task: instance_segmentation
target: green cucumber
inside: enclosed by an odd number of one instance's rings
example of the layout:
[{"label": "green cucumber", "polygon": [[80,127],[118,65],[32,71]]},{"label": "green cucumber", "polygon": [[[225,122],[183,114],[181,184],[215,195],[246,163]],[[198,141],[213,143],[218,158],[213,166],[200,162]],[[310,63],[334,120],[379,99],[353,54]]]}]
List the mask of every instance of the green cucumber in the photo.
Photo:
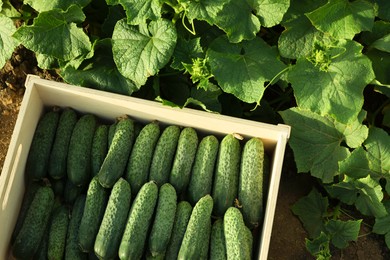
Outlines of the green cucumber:
[{"label": "green cucumber", "polygon": [[198,143],[198,138],[197,133],[194,129],[190,127],[185,127],[181,132],[178,141],[176,152],[171,171],[170,176],[169,182],[174,186],[176,190],[179,194],[185,191],[187,187],[190,180],[191,175],[191,171],[197,149]]},{"label": "green cucumber", "polygon": [[223,216],[225,212],[229,207],[233,205],[235,200],[237,197],[240,166],[240,160],[241,156],[240,149],[240,143],[238,139],[232,134],[228,134],[221,141],[217,159],[212,194],[214,201],[214,209],[213,214],[219,217]]},{"label": "green cucumber", "polygon": [[109,124],[108,137],[108,149],[111,146],[114,135],[116,130],[117,122],[116,120],[115,122],[110,125]]},{"label": "green cucumber", "polygon": [[33,259],[34,260],[47,260],[48,258],[48,247],[49,235],[49,231],[50,225],[47,225],[47,228],[46,226],[44,234],[43,236],[38,247],[37,251],[34,256]]},{"label": "green cucumber", "polygon": [[83,252],[90,252],[94,250],[95,239],[99,230],[104,214],[106,208],[109,195],[109,191],[103,188],[100,184],[96,176],[91,181],[88,188],[87,193],[85,206],[79,229],[79,243],[80,247]]},{"label": "green cucumber", "polygon": [[89,182],[90,178],[91,165],[91,150],[93,138],[97,121],[95,116],[91,114],[86,114],[81,117],[76,123],[74,127],[70,141],[67,162],[67,175],[69,179],[74,185],[79,186],[85,185]]},{"label": "green cucumber", "polygon": [[118,250],[121,240],[124,228],[125,227],[131,201],[131,189],[129,183],[122,178],[120,178],[114,185],[112,189],[102,221],[97,235],[95,240],[94,247],[95,254],[101,259],[112,259],[116,258],[118,254]]},{"label": "green cucumber", "polygon": [[238,191],[238,199],[245,223],[248,227],[253,228],[258,226],[263,216],[264,210],[263,182],[264,180],[264,146],[262,140],[259,138],[253,137],[245,143],[242,153]]},{"label": "green cucumber", "polygon": [[248,242],[248,235],[242,214],[238,208],[233,207],[229,207],[226,211],[223,218],[224,226],[224,232],[226,247],[226,251],[227,259],[236,259],[251,260],[251,250],[252,246]]},{"label": "green cucumber", "polygon": [[223,220],[221,219],[217,219],[213,224],[211,232],[210,249],[210,260],[220,260],[227,259],[226,252],[226,247],[224,233],[223,224]]},{"label": "green cucumber", "polygon": [[78,240],[79,228],[84,209],[85,206],[86,196],[85,194],[80,194],[76,199],[73,205],[68,227],[68,231],[66,240],[65,255],[64,260],[71,260],[86,259],[87,255],[81,251],[78,244]]},{"label": "green cucumber", "polygon": [[171,237],[173,225],[174,223],[177,204],[177,196],[176,191],[172,185],[168,183],[164,183],[160,188],[158,197],[158,201],[154,220],[149,238],[149,251],[153,257],[160,255],[164,255]]},{"label": "green cucumber", "polygon": [[247,245],[249,254],[249,259],[252,259],[253,251],[253,235],[251,230],[246,226],[244,228],[245,237],[245,241]]},{"label": "green cucumber", "polygon": [[49,224],[52,209],[54,202],[54,194],[51,188],[44,186],[40,186],[36,192],[33,200],[27,212],[26,217],[13,245],[13,254],[15,258],[24,259],[31,259],[37,251],[40,243],[44,235],[46,228]]},{"label": "green cucumber", "polygon": [[78,186],[74,185],[72,181],[68,179],[65,180],[65,185],[63,195],[63,199],[66,204],[71,205],[75,202],[76,198],[84,191],[84,186]]},{"label": "green cucumber", "polygon": [[191,204],[187,201],[180,201],[177,206],[177,210],[176,211],[174,224],[170,240],[165,255],[165,259],[169,260],[173,260],[177,259],[177,258],[183,238],[192,212],[192,208]]},{"label": "green cucumber", "polygon": [[52,110],[47,112],[41,117],[35,130],[26,163],[26,176],[30,177],[34,180],[39,180],[47,177],[50,155],[53,144],[60,115],[58,110]]},{"label": "green cucumber", "polygon": [[191,177],[187,192],[188,198],[192,205],[195,205],[198,200],[202,197],[206,195],[211,193],[212,187],[213,177],[215,168],[215,164],[218,152],[219,142],[217,138],[212,135],[210,135],[203,138],[199,144],[196,155],[194,163],[192,170]]},{"label": "green cucumber", "polygon": [[110,147],[97,176],[101,185],[106,188],[112,188],[114,185],[123,174],[126,167],[129,156],[133,145],[134,137],[134,121],[128,117],[124,117],[119,119],[117,123],[115,133]]},{"label": "green cucumber", "polygon": [[108,151],[108,136],[109,126],[107,125],[99,125],[96,129],[94,135],[91,150],[91,170],[92,176],[96,176],[97,175],[106,156]]},{"label": "green cucumber", "polygon": [[169,181],[169,177],[171,170],[175,154],[178,141],[180,134],[180,129],[177,125],[172,125],[165,128],[160,137],[156,145],[152,160],[151,167],[150,165],[149,180],[151,181],[155,181],[159,187],[163,184]]},{"label": "green cucumber", "polygon": [[127,167],[125,174],[125,178],[131,185],[133,194],[136,195],[143,184],[147,182],[149,174],[149,170],[153,155],[156,144],[160,135],[160,128],[158,122],[155,121],[148,124],[143,127],[140,131],[138,136],[135,140],[128,162]]},{"label": "green cucumber", "polygon": [[210,195],[206,195],[199,200],[195,205],[191,214],[188,224],[178,255],[178,259],[182,260],[187,259],[203,259],[205,250],[204,247],[206,247],[205,240],[209,241],[208,237],[210,233],[211,225],[211,217],[213,206],[213,200]]},{"label": "green cucumber", "polygon": [[119,259],[140,259],[143,254],[146,240],[151,223],[158,197],[158,188],[155,182],[149,181],[143,185],[135,198],[130,210],[128,218],[119,249]]},{"label": "green cucumber", "polygon": [[70,140],[72,135],[73,129],[77,121],[77,114],[73,109],[69,108],[65,108],[60,115],[56,133],[49,161],[48,172],[50,176],[54,179],[59,179],[64,177],[67,173],[67,158]]},{"label": "green cucumber", "polygon": [[61,206],[53,211],[52,217],[49,234],[47,254],[48,259],[53,260],[58,260],[63,259],[65,250],[67,234],[69,222],[69,209],[65,206]]},{"label": "green cucumber", "polygon": [[66,183],[67,178],[62,178],[60,179],[49,179],[50,181],[50,183],[56,197],[63,198],[65,189]]}]

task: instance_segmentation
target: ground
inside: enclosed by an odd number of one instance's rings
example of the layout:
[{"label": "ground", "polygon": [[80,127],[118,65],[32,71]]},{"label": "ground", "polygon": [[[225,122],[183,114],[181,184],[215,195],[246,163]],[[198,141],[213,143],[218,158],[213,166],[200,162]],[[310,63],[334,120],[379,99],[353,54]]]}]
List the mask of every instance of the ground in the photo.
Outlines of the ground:
[{"label": "ground", "polygon": [[[269,260],[291,259],[294,260],[313,259],[305,248],[305,239],[307,235],[298,218],[292,213],[291,208],[296,201],[309,193],[312,188],[314,182],[312,178],[306,174],[298,174],[295,169],[291,150],[287,149],[285,159],[277,202],[269,253]],[[39,69],[36,65],[36,61],[32,53],[21,47],[16,50],[12,58],[0,71],[0,173],[2,169],[4,161],[17,117],[24,90],[24,82],[27,74],[34,74],[46,79],[55,80],[61,80],[55,73]],[[343,250],[332,250],[333,259],[377,260],[386,259],[390,259],[390,251],[385,245],[383,236],[380,236],[370,233],[370,228],[364,225],[357,242],[352,242],[348,248]]]}]

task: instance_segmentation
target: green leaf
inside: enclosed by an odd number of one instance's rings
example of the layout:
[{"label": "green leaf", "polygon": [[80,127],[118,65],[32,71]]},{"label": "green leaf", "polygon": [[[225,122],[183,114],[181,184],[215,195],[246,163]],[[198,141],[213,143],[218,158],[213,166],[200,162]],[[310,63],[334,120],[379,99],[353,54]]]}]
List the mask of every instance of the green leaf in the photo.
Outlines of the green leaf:
[{"label": "green leaf", "polygon": [[278,54],[276,49],[271,47],[260,38],[256,38],[250,41],[246,41],[236,44],[230,43],[227,37],[222,36],[213,41],[207,52],[206,58],[208,58],[212,74],[213,74],[224,92],[233,94],[239,99],[247,103],[260,102],[264,92],[264,83],[271,80],[280,72],[285,69],[285,65],[278,59]]},{"label": "green leaf", "polygon": [[158,19],[160,20],[150,22],[147,28],[147,32],[136,26],[127,25],[126,20],[120,20],[116,25],[112,36],[113,42],[113,52],[114,60],[121,74],[133,81],[138,87],[146,83],[147,78],[155,74],[168,63],[173,53],[176,43],[177,35],[175,27],[172,22],[165,19]]},{"label": "green leaf", "polygon": [[382,188],[378,181],[375,180],[369,176],[364,178],[356,179],[345,177],[343,181],[339,183],[333,185],[326,188],[331,196],[339,199],[343,202],[350,205],[355,204],[356,208],[363,214],[370,216],[381,217],[386,215],[386,209],[382,203],[383,195]]},{"label": "green leaf", "polygon": [[373,127],[369,129],[369,134],[367,139],[364,143],[364,147],[366,148],[367,152],[367,156],[369,163],[370,168],[373,172],[374,176],[380,177],[384,177],[388,180],[390,180],[390,137],[384,130],[380,128]]},{"label": "green leaf", "polygon": [[322,115],[331,115],[339,121],[343,123],[347,123],[357,117],[362,108],[364,99],[363,95],[363,91],[366,85],[373,80],[375,76],[369,59],[361,53],[363,47],[355,41],[341,40],[333,46],[329,44],[317,47],[309,59],[302,58],[298,59],[296,65],[294,65],[288,74],[288,80],[291,82],[298,105],[303,108],[309,109]]},{"label": "green leaf", "polygon": [[353,151],[352,152],[345,160],[339,162],[340,173],[345,174],[353,178],[363,178],[369,175],[370,174],[369,163],[367,157],[366,151],[361,147],[359,147]]},{"label": "green leaf", "polygon": [[58,68],[58,60],[53,56],[51,56],[39,53],[35,53],[36,59],[37,59],[38,67],[42,69],[53,69]]},{"label": "green leaf", "polygon": [[67,61],[87,53],[91,50],[91,43],[88,36],[84,33],[82,28],[77,27],[76,23],[82,22],[85,18],[85,16],[80,7],[73,5],[66,11],[63,11],[59,9],[55,9],[50,11],[40,13],[34,20],[33,25],[22,26],[15,32],[14,37],[20,41],[23,45],[29,49],[39,53],[55,57],[58,59]]},{"label": "green leaf", "polygon": [[383,84],[390,84],[390,74],[387,72],[390,71],[390,53],[384,52],[374,49],[370,50],[365,55],[371,60],[373,69],[375,73],[376,79]]},{"label": "green leaf", "polygon": [[[200,0],[196,1],[188,0],[179,0],[179,2],[185,11],[186,17],[191,21],[195,19],[205,21],[210,24],[213,25],[218,14],[223,8],[226,3],[226,0]],[[228,0],[231,1],[233,0]]]},{"label": "green leaf", "polygon": [[191,97],[187,99],[187,100],[184,106],[187,106],[191,104],[201,107],[204,110],[210,112],[216,112],[220,113],[221,111],[221,105],[218,99],[218,98],[222,93],[221,89],[217,86],[211,83],[209,83],[207,90],[202,88],[194,88],[196,87],[191,88]]},{"label": "green leaf", "polygon": [[6,16],[6,17],[13,18],[19,18],[21,15],[21,13],[11,4],[9,0],[4,0],[6,1],[0,1],[0,14],[2,14]]},{"label": "green leaf", "polygon": [[76,85],[122,94],[131,95],[137,89],[132,81],[122,76],[119,72],[113,60],[111,46],[112,48],[111,41],[107,40],[100,40],[95,46],[94,54],[93,58],[85,60],[77,70],[72,66],[67,66],[59,72],[66,82]]},{"label": "green leaf", "polygon": [[376,41],[380,39],[389,34],[390,34],[390,23],[385,21],[377,20],[379,21],[375,21],[374,25],[371,31],[367,31],[362,33],[360,39],[361,42],[366,45],[371,45]]},{"label": "green leaf", "polygon": [[279,112],[282,117],[284,122],[292,127],[289,143],[293,150],[298,172],[306,172],[310,171],[312,175],[320,179],[326,183],[332,182],[335,175],[339,174],[338,169],[338,162],[344,160],[349,155],[348,148],[339,146],[344,138],[342,133],[336,129],[334,122],[331,118],[321,116],[313,112],[296,108],[292,108],[287,110]]},{"label": "green leaf", "polygon": [[315,257],[316,257],[316,260],[324,260],[331,259],[330,244],[330,239],[329,235],[328,235],[323,232],[321,232],[319,236],[311,241],[307,239],[306,240],[306,247],[309,252]]},{"label": "green leaf", "polygon": [[346,124],[343,124],[336,121],[335,124],[336,127],[345,137],[346,144],[351,148],[357,148],[361,146],[362,144],[366,139],[368,135],[368,127],[362,124],[363,121],[366,117],[366,111],[362,110],[356,119]]},{"label": "green leaf", "polygon": [[390,34],[387,34],[387,35],[375,41],[371,46],[372,47],[385,52],[390,52]]},{"label": "green leaf", "polygon": [[285,22],[292,20],[290,19],[295,19],[303,15],[308,12],[310,12],[318,8],[327,3],[327,0],[315,0],[317,1],[309,0],[290,0],[290,6],[287,11],[283,18],[282,25],[284,21]]},{"label": "green leaf", "polygon": [[290,0],[247,0],[256,14],[260,19],[262,26],[266,27],[270,27],[274,26],[278,24],[282,21],[284,15],[287,11],[290,5]]},{"label": "green leaf", "polygon": [[347,0],[330,0],[327,4],[311,12],[306,14],[316,28],[321,31],[329,34],[338,39],[351,39],[358,33],[371,30],[373,26],[375,17],[375,11],[373,3],[363,0],[358,0],[351,2]]},{"label": "green leaf", "polygon": [[18,43],[12,36],[15,31],[16,31],[16,28],[12,20],[4,15],[0,14],[0,69],[3,68],[7,60],[11,58],[12,54]]},{"label": "green leaf", "polygon": [[331,237],[331,241],[337,248],[342,249],[348,246],[348,242],[351,241],[357,241],[358,236],[362,220],[351,220],[347,221],[335,220],[331,219],[326,223],[325,228],[327,232]]},{"label": "green leaf", "polygon": [[292,210],[294,214],[298,216],[302,223],[310,238],[314,238],[319,236],[324,229],[324,225],[323,221],[326,216],[328,205],[328,198],[323,196],[314,188],[308,195],[300,199],[292,206]]},{"label": "green leaf", "polygon": [[253,39],[260,30],[260,22],[258,18],[252,13],[252,9],[247,2],[247,0],[229,0],[224,6],[224,8],[220,11],[218,13],[214,20],[215,24],[226,33],[230,42],[235,43],[241,42],[243,40],[249,40]]},{"label": "green leaf", "polygon": [[390,1],[386,0],[374,0],[378,5],[378,17],[382,19],[390,21]]},{"label": "green leaf", "polygon": [[53,0],[49,1],[43,0],[25,0],[24,3],[29,5],[37,11],[40,12],[49,11],[58,8],[63,10],[67,10],[70,6],[75,4],[81,7],[84,7],[88,5],[91,1],[92,0]]},{"label": "green leaf", "polygon": [[161,16],[161,6],[160,0],[141,0],[143,1],[135,0],[117,0],[122,5],[126,12],[127,19],[127,23],[131,25],[137,25],[143,23],[147,20],[158,20]]},{"label": "green leaf", "polygon": [[184,70],[183,62],[184,63],[189,64],[194,60],[192,59],[201,58],[204,56],[203,50],[200,44],[200,38],[198,37],[193,39],[187,40],[182,37],[177,38],[177,43],[173,54],[172,59],[171,67],[177,70]]},{"label": "green leaf", "polygon": [[278,47],[281,56],[292,59],[296,59],[302,57],[307,57],[312,51],[315,42],[323,37],[323,33],[317,30],[311,23],[306,16],[300,16],[297,18],[284,23],[285,30],[281,34],[278,41]]}]

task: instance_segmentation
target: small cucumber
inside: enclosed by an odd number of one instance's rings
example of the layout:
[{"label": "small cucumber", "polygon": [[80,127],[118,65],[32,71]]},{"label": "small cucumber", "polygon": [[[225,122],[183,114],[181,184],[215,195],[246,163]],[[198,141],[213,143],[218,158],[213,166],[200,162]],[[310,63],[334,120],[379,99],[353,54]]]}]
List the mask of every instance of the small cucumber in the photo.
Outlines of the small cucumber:
[{"label": "small cucumber", "polygon": [[253,235],[251,230],[246,226],[244,227],[245,235],[245,241],[247,245],[249,254],[249,259],[252,259],[253,251]]},{"label": "small cucumber", "polygon": [[66,240],[65,255],[65,260],[73,260],[86,259],[87,255],[81,251],[78,244],[78,240],[79,228],[85,205],[86,198],[86,194],[80,194],[76,199],[73,205],[71,214],[68,227],[68,231]]},{"label": "small cucumber", "polygon": [[176,191],[173,186],[169,183],[165,183],[160,187],[157,206],[154,220],[149,238],[149,251],[153,257],[160,256],[164,255],[168,245],[170,239],[175,218],[176,209],[177,205],[177,196]]},{"label": "small cucumber", "polygon": [[158,188],[155,182],[149,181],[143,185],[135,198],[130,210],[128,218],[119,249],[119,258],[123,260],[126,259],[140,259],[144,251],[146,239],[148,235],[148,231],[151,224],[158,197]]},{"label": "small cucumber", "polygon": [[91,168],[92,176],[96,176],[97,175],[106,156],[108,151],[108,134],[109,126],[107,125],[99,125],[96,129],[94,135],[91,150]]},{"label": "small cucumber", "polygon": [[243,149],[242,154],[240,172],[239,178],[238,199],[245,223],[248,227],[253,228],[258,226],[263,216],[264,208],[263,184],[264,178],[264,146],[262,140],[259,138],[253,137],[246,142]]},{"label": "small cucumber", "polygon": [[227,259],[226,252],[226,247],[224,234],[223,223],[223,219],[217,219],[213,224],[211,232],[210,249],[210,260],[220,260]]},{"label": "small cucumber", "polygon": [[112,189],[102,221],[97,235],[95,240],[94,247],[95,254],[101,259],[115,259],[118,254],[118,250],[121,240],[124,228],[125,227],[131,201],[131,189],[129,183],[122,178],[120,178],[114,185]]},{"label": "small cucumber", "polygon": [[134,137],[134,121],[128,117],[124,117],[119,119],[117,123],[115,133],[110,147],[97,176],[101,185],[106,188],[112,188],[114,185],[123,174],[133,145]]},{"label": "small cucumber", "polygon": [[219,142],[217,138],[212,135],[210,135],[203,138],[199,144],[196,155],[194,163],[192,170],[191,177],[187,192],[189,201],[194,205],[202,197],[206,195],[211,193],[212,187],[213,177],[215,168],[215,164],[218,152]]},{"label": "small cucumber", "polygon": [[213,198],[215,203],[213,214],[219,217],[223,216],[225,212],[228,208],[234,204],[234,201],[237,197],[240,166],[240,160],[241,156],[240,149],[240,143],[238,139],[232,134],[228,134],[221,141],[216,164],[216,169],[214,179],[214,183],[212,193]]},{"label": "small cucumber", "polygon": [[143,127],[140,131],[138,136],[135,140],[128,162],[127,167],[125,174],[125,178],[131,185],[133,194],[136,195],[141,187],[148,181],[149,171],[150,166],[152,159],[154,150],[157,142],[160,135],[160,128],[158,122],[151,122]]},{"label": "small cucumber", "polygon": [[192,208],[191,204],[187,201],[180,201],[177,206],[174,224],[170,240],[165,255],[165,259],[169,260],[173,260],[177,259],[177,258],[183,238],[192,212]]},{"label": "small cucumber", "polygon": [[211,225],[211,217],[213,206],[213,200],[210,195],[206,195],[199,200],[195,205],[191,214],[185,234],[178,254],[178,259],[182,260],[187,259],[204,259],[205,246],[209,247],[207,242],[207,246],[205,240],[209,241],[208,237],[210,233]]},{"label": "small cucumber", "polygon": [[59,120],[57,129],[49,161],[48,172],[50,176],[54,179],[59,179],[63,177],[67,174],[67,158],[70,140],[72,135],[73,129],[77,121],[77,114],[73,109],[69,108],[65,108],[61,113]]},{"label": "small cucumber", "polygon": [[22,259],[31,259],[34,255],[38,249],[40,243],[44,235],[46,228],[49,224],[52,209],[54,202],[54,194],[51,188],[45,186],[41,186],[37,190],[26,215],[26,217],[13,245],[13,254],[15,258]]},{"label": "small cucumber", "polygon": [[81,117],[76,123],[74,127],[70,141],[67,162],[67,174],[68,178],[74,185],[79,186],[85,185],[89,182],[90,178],[91,165],[91,151],[92,143],[96,125],[96,117],[91,114],[86,114]]},{"label": "small cucumber", "polygon": [[178,143],[172,168],[171,170],[169,182],[174,186],[176,190],[179,194],[183,192],[187,187],[190,180],[191,175],[191,171],[197,149],[198,143],[198,139],[197,132],[193,128],[187,127],[181,131],[178,141]]},{"label": "small cucumber", "polygon": [[106,189],[101,186],[96,176],[91,181],[88,188],[87,193],[85,206],[79,229],[79,243],[80,247],[83,252],[90,252],[94,250],[95,239],[100,227],[104,214],[107,204],[109,193]]},{"label": "small cucumber", "polygon": [[169,181],[169,178],[177,146],[178,141],[180,134],[180,129],[177,125],[172,125],[165,128],[160,137],[156,145],[152,160],[150,168],[149,179],[151,181],[155,181],[159,187],[163,184]]},{"label": "small cucumber", "polygon": [[41,117],[35,130],[26,163],[26,175],[34,180],[39,180],[47,177],[50,155],[54,140],[57,128],[60,115],[58,110],[52,110],[47,112]]},{"label": "small cucumber", "polygon": [[251,260],[251,250],[252,246],[248,242],[249,240],[248,235],[242,214],[238,208],[233,207],[229,207],[226,211],[223,218],[224,224],[224,232],[226,247],[226,251],[227,259],[236,259]]},{"label": "small cucumber", "polygon": [[52,215],[51,225],[50,226],[48,244],[47,255],[48,259],[53,260],[59,260],[63,259],[66,245],[66,241],[69,222],[69,209],[65,206],[61,206],[55,210]]}]

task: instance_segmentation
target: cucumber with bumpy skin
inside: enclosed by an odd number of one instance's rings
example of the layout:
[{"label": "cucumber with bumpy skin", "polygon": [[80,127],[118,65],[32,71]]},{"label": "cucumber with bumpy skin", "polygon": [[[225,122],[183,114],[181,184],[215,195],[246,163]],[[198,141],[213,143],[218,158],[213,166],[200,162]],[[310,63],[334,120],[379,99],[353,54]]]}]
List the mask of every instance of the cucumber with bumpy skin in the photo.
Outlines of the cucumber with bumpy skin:
[{"label": "cucumber with bumpy skin", "polygon": [[95,254],[101,259],[114,259],[117,255],[123,232],[126,222],[131,201],[131,189],[129,183],[121,177],[114,185],[112,189],[98,233],[95,240],[94,247]]},{"label": "cucumber with bumpy skin", "polygon": [[226,252],[226,247],[224,234],[223,223],[223,219],[217,219],[213,224],[211,232],[210,249],[210,260],[220,260],[227,259]]},{"label": "cucumber with bumpy skin", "polygon": [[134,121],[126,116],[125,116],[121,118],[120,117],[117,123],[114,136],[110,147],[97,176],[101,185],[106,188],[112,188],[114,185],[123,174],[126,167],[129,156],[133,145],[134,137]]},{"label": "cucumber with bumpy skin", "polygon": [[133,194],[136,195],[141,187],[148,181],[149,171],[150,166],[153,155],[154,149],[160,135],[160,128],[158,122],[155,121],[148,124],[143,127],[140,131],[136,139],[128,161],[127,168],[125,174],[125,178],[131,185]]},{"label": "cucumber with bumpy skin", "polygon": [[47,177],[47,175],[51,151],[55,137],[56,132],[60,115],[59,116],[59,111],[55,109],[45,113],[39,121],[34,133],[32,141],[26,163],[26,176],[30,177],[34,180],[39,180]]},{"label": "cucumber with bumpy skin", "polygon": [[225,212],[228,208],[234,204],[234,200],[237,198],[240,164],[241,153],[240,149],[240,143],[238,139],[232,134],[228,134],[221,141],[217,159],[212,194],[214,201],[214,209],[213,214],[219,217],[223,216]]},{"label": "cucumber with bumpy skin", "polygon": [[61,206],[55,210],[52,215],[51,226],[50,224],[49,234],[47,254],[48,259],[53,260],[58,260],[63,259],[66,243],[67,234],[69,222],[69,212],[68,208],[64,206]]},{"label": "cucumber with bumpy skin", "polygon": [[87,114],[80,117],[73,129],[72,135],[70,141],[67,162],[67,175],[69,180],[76,186],[80,186],[85,185],[89,182],[91,173],[90,174],[91,168],[90,162],[91,158],[91,150],[93,138],[97,121],[95,116],[91,114]]},{"label": "cucumber with bumpy skin", "polygon": [[90,252],[94,250],[95,239],[100,227],[104,214],[109,196],[109,191],[103,188],[100,184],[96,176],[91,181],[88,188],[87,193],[85,206],[79,229],[79,243],[80,247],[83,252]]},{"label": "cucumber with bumpy skin", "polygon": [[134,200],[130,210],[128,218],[119,249],[119,259],[140,259],[144,251],[146,239],[148,234],[149,227],[150,227],[157,202],[158,196],[158,188],[155,182],[149,181],[143,185]]},{"label": "cucumber with bumpy skin", "polygon": [[164,183],[160,188],[158,197],[158,201],[154,220],[149,238],[149,251],[153,257],[160,256],[164,255],[168,245],[172,232],[175,216],[177,205],[177,196],[176,191],[172,185],[168,183]]},{"label": "cucumber with bumpy skin", "polygon": [[50,187],[43,186],[39,187],[35,194],[34,198],[28,210],[26,217],[13,245],[13,254],[15,258],[22,259],[31,259],[38,249],[38,247],[43,236],[47,225],[49,224],[50,218],[51,213],[54,202],[54,193]]},{"label": "cucumber with bumpy skin", "polygon": [[169,182],[174,186],[176,190],[179,194],[183,192],[187,187],[190,180],[191,175],[191,171],[197,149],[198,143],[198,139],[197,132],[193,128],[187,127],[181,131],[179,138],[176,151],[170,175]]},{"label": "cucumber with bumpy skin", "polygon": [[187,201],[180,201],[177,206],[174,224],[171,236],[165,256],[165,259],[169,260],[173,260],[177,259],[177,258],[183,238],[192,212],[192,208],[191,204]]},{"label": "cucumber with bumpy skin", "polygon": [[180,133],[180,128],[175,125],[171,125],[164,129],[156,145],[151,164],[150,168],[149,179],[151,181],[155,181],[159,187],[163,184],[169,181],[169,177],[171,170],[175,154]]},{"label": "cucumber with bumpy skin", "polygon": [[214,172],[216,159],[218,154],[219,142],[217,138],[212,135],[210,135],[203,138],[199,144],[191,174],[190,182],[188,186],[187,194],[190,202],[194,205],[199,199],[207,194],[211,193]]},{"label": "cucumber with bumpy skin", "polygon": [[243,149],[241,162],[238,193],[238,199],[245,223],[249,227],[254,228],[258,226],[264,213],[263,197],[264,189],[263,191],[264,181],[264,146],[262,140],[259,138],[253,137],[246,142]]},{"label": "cucumber with bumpy skin", "polygon": [[94,135],[91,150],[91,167],[92,177],[96,176],[97,175],[106,156],[108,151],[108,134],[109,126],[107,125],[99,125],[96,129]]},{"label": "cucumber with bumpy skin", "polygon": [[178,259],[182,260],[187,259],[203,259],[204,255],[205,240],[208,241],[208,237],[210,233],[211,223],[211,215],[213,207],[213,200],[210,195],[206,195],[199,200],[194,207],[189,221],[187,227],[180,249],[178,255]]},{"label": "cucumber with bumpy skin", "polygon": [[65,176],[67,172],[67,158],[69,147],[70,139],[72,135],[73,129],[77,121],[77,114],[73,109],[69,108],[65,108],[61,113],[58,124],[55,137],[53,144],[52,149],[50,156],[48,170],[49,175],[54,179],[59,179]]}]

